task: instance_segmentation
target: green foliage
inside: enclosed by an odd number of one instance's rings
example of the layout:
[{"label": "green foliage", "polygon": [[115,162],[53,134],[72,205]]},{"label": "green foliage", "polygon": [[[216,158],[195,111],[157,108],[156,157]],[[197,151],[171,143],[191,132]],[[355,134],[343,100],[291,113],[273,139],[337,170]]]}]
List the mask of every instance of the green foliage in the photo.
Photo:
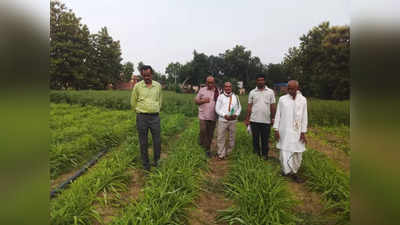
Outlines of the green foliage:
[{"label": "green foliage", "polygon": [[134,64],[132,62],[128,62],[123,65],[122,73],[123,79],[126,82],[130,81],[134,71]]},{"label": "green foliage", "polygon": [[302,175],[307,178],[306,184],[312,191],[316,191],[322,193],[322,197],[326,200],[327,209],[334,210],[338,216],[338,224],[349,224],[350,220],[350,177],[336,167],[333,162],[322,153],[312,149],[308,149],[303,155],[303,164],[301,170]]},{"label": "green foliage", "polygon": [[125,209],[120,217],[115,218],[112,224],[134,224],[151,225],[156,224],[160,225],[173,224],[187,224],[186,217],[186,213],[185,209],[192,204],[200,189],[200,178],[198,175],[199,170],[206,166],[206,158],[203,149],[197,144],[198,132],[198,123],[195,121],[182,135],[178,141],[174,144],[173,151],[169,153],[168,160],[163,162],[158,170],[150,175],[144,189],[144,196],[140,201],[132,203]]},{"label": "green foliage", "polygon": [[121,60],[121,51],[119,41],[114,41],[108,33],[106,26],[96,34],[91,35],[86,25],[80,24],[81,18],[76,17],[72,10],[68,10],[66,6],[58,1],[51,0],[50,6],[50,89],[105,89],[108,83],[116,83],[120,81],[120,74],[122,69]]},{"label": "green foliage", "polygon": [[80,23],[81,19],[76,16],[72,11],[67,9],[66,6],[58,1],[50,1],[50,66],[49,70],[50,76],[50,87],[53,89],[58,89],[72,87],[79,89],[83,84],[87,73],[89,71],[88,62],[91,50],[90,41],[90,34],[87,26]]},{"label": "green foliage", "polygon": [[[119,192],[126,190],[126,185],[129,181],[129,177],[126,172],[128,168],[139,166],[134,163],[139,156],[139,146],[136,131],[132,126],[132,131],[126,141],[117,149],[111,151],[107,157],[102,160],[85,175],[79,178],[70,185],[68,189],[64,191],[58,196],[50,201],[50,224],[58,225],[71,224],[93,224],[94,219],[99,220],[99,215],[95,210],[94,203],[101,200],[97,197],[99,192],[110,192],[119,197]],[[162,139],[165,143],[173,136],[184,129],[185,119],[183,115],[179,114],[173,115],[161,115]],[[120,122],[118,119],[114,122]]]},{"label": "green foliage", "polygon": [[182,65],[178,62],[174,63],[170,63],[165,70],[165,73],[168,74],[168,82],[171,83],[175,83],[173,84],[177,85],[177,81],[178,75],[180,72],[182,68]]},{"label": "green foliage", "polygon": [[207,76],[211,75],[220,80],[232,81],[244,81],[245,88],[250,88],[249,83],[250,81],[255,79],[255,75],[259,73],[266,73],[265,67],[261,62],[259,58],[251,56],[251,51],[242,46],[238,45],[233,48],[226,50],[224,53],[217,56],[212,55],[208,56],[203,53],[198,53],[195,49],[193,53],[193,59],[185,64],[173,63],[169,63],[168,74],[170,71],[178,75],[178,80],[182,83],[186,80],[189,84],[196,85],[204,84]]},{"label": "green foliage", "polygon": [[138,142],[137,138],[132,136],[128,140],[118,151],[112,151],[107,159],[101,161],[86,175],[73,182],[68,189],[64,191],[56,198],[50,201],[50,224],[54,225],[75,224],[92,224],[91,221],[95,218],[99,217],[94,208],[93,203],[97,198],[97,194],[102,191],[110,191],[117,194],[120,191],[126,190],[126,184],[128,181],[129,176],[125,173],[126,169],[133,165],[132,162],[137,156],[138,148]]},{"label": "green foliage", "polygon": [[[130,109],[130,101],[131,91],[50,91],[50,102],[61,103],[78,104],[83,106],[88,105],[92,105],[121,110],[126,109]],[[323,126],[350,125],[350,108],[349,101],[320,100],[318,99],[310,98],[308,101],[308,109],[309,125],[312,126],[318,125]],[[198,107],[194,102],[195,94],[179,94],[168,91],[163,91],[163,105],[161,111],[168,113],[181,113],[189,117],[196,117],[198,113]],[[242,107],[242,112],[238,119],[242,121],[245,119],[248,101],[248,95],[239,96]]]},{"label": "green foliage", "polygon": [[93,106],[83,107],[75,105],[71,106],[66,104],[50,104],[50,125],[51,135],[49,160],[50,174],[53,179],[60,174],[69,171],[82,165],[87,160],[102,150],[110,148],[117,145],[123,141],[128,134],[132,132],[132,126],[134,126],[135,122],[133,113],[125,111],[114,111],[98,108]]},{"label": "green foliage", "polygon": [[284,59],[285,68],[291,79],[297,79],[300,83],[300,88],[305,95],[324,99],[339,99],[337,100],[349,99],[350,95],[350,67],[349,63],[350,57],[350,28],[347,26],[336,26],[330,27],[329,22],[325,22],[313,28],[305,35],[300,38],[300,46],[296,47],[290,48]]},{"label": "green foliage", "polygon": [[252,224],[256,225],[271,224],[296,224],[299,220],[292,210],[294,206],[295,202],[287,188],[286,183],[283,178],[279,176],[278,168],[266,163],[259,157],[252,153],[251,144],[251,140],[244,127],[241,123],[237,128],[236,143],[236,147],[233,152],[233,160],[227,180],[225,183],[226,194],[235,201],[235,205],[229,209],[220,211],[219,221],[231,224]]}]

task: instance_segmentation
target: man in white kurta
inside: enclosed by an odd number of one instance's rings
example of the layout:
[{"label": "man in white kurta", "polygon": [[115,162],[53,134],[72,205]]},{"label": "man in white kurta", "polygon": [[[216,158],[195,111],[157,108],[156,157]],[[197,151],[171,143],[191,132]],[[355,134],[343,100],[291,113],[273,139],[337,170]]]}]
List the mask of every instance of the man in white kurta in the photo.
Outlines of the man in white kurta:
[{"label": "man in white kurta", "polygon": [[302,152],[306,151],[305,147],[306,139],[305,134],[307,131],[308,118],[307,113],[307,100],[298,89],[299,86],[297,81],[292,80],[288,82],[288,93],[280,98],[278,104],[273,127],[275,131],[275,135],[277,142],[277,147],[280,151],[280,159],[283,175],[291,175],[295,180],[299,180],[297,173],[300,167],[302,159]]},{"label": "man in white kurta", "polygon": [[[220,94],[217,100],[215,110],[218,116],[217,135],[217,150],[218,159],[221,160],[225,158],[232,150],[234,146],[235,140],[235,134],[237,119],[241,111],[241,107],[239,99],[232,91],[232,84],[229,82],[225,82],[224,86],[224,90],[222,94]],[[225,141],[227,134],[229,139],[227,146]]]}]

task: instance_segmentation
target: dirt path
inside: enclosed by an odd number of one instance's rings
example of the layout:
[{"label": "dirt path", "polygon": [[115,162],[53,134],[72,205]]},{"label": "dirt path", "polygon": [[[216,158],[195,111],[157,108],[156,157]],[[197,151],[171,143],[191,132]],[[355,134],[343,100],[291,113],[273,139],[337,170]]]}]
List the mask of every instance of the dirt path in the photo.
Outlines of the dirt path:
[{"label": "dirt path", "polygon": [[[95,204],[95,208],[103,222],[96,221],[92,224],[95,225],[108,224],[112,221],[113,217],[117,214],[119,209],[140,198],[142,194],[141,190],[144,185],[145,181],[145,176],[143,170],[138,169],[134,168],[126,172],[131,175],[130,181],[127,186],[127,191],[120,193],[120,199],[116,195],[110,194],[106,197],[109,201],[107,205],[98,203]],[[100,198],[104,198],[104,192],[98,195]]]},{"label": "dirt path", "polygon": [[[127,186],[127,191],[120,193],[120,197],[110,194],[106,197],[109,201],[107,205],[96,203],[95,206],[96,211],[98,212],[102,220],[101,222],[97,221],[92,224],[97,225],[108,224],[112,221],[113,217],[118,214],[119,209],[123,208],[129,204],[140,199],[144,193],[142,191],[146,181],[146,175],[144,170],[137,168],[132,168],[127,171],[131,178]],[[163,143],[161,148],[160,159],[164,159],[168,157],[169,146],[173,143]],[[148,148],[150,163],[152,163],[153,153],[153,147],[151,142]],[[177,141],[181,137],[181,132],[174,137],[173,142]],[[139,154],[137,161],[136,163],[141,163],[140,156]],[[104,198],[104,193],[100,193],[99,196],[100,198]]]},{"label": "dirt path", "polygon": [[350,159],[351,159],[345,152],[340,149],[334,147],[334,146],[330,145],[327,143],[325,143],[317,137],[308,136],[308,141],[307,146],[313,149],[323,153],[330,158],[337,164],[339,168],[346,172],[350,172]]},{"label": "dirt path", "polygon": [[55,179],[54,180],[50,180],[50,190],[54,190],[56,188],[62,183],[66,181],[76,173],[81,168],[76,168],[71,171],[60,175]]},{"label": "dirt path", "polygon": [[[222,182],[228,171],[228,159],[223,160],[219,161],[214,155],[208,162],[209,171],[203,174],[202,175],[205,181],[204,185],[202,187],[202,191],[199,196],[195,203],[197,207],[189,213],[189,225],[214,225],[218,224],[216,221],[217,211],[230,207],[233,203],[230,199],[225,198],[224,189]],[[215,140],[214,138],[212,145],[213,156],[216,148]]]},{"label": "dirt path", "polygon": [[[299,202],[294,209],[298,216],[302,218],[304,221],[301,225],[327,225],[334,224],[334,219],[332,219],[334,215],[330,214],[331,213],[324,210],[324,204],[322,200],[321,195],[315,192],[311,192],[307,186],[303,183],[296,183],[292,178],[287,178],[289,191],[293,194],[294,199],[295,199]],[[273,162],[280,166],[279,163],[279,150],[271,146],[269,155]]]}]

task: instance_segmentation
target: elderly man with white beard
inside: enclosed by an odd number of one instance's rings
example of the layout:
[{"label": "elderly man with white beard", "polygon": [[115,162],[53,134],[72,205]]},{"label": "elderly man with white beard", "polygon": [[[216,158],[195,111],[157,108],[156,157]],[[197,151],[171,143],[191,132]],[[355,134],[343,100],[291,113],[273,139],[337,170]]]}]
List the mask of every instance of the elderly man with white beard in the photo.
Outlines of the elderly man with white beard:
[{"label": "elderly man with white beard", "polygon": [[295,80],[288,81],[288,93],[280,98],[278,104],[273,127],[275,131],[275,137],[277,141],[277,147],[280,151],[280,160],[283,176],[291,176],[297,182],[303,182],[297,175],[297,173],[300,167],[302,159],[302,154],[305,150],[306,138],[305,134],[307,131],[308,120],[307,109],[307,100],[298,89],[299,89],[299,83]]}]

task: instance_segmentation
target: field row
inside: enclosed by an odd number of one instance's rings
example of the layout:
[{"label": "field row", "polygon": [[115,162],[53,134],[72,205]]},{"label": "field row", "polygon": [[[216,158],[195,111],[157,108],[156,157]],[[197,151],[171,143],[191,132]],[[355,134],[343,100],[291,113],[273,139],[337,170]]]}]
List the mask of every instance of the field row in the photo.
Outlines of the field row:
[{"label": "field row", "polygon": [[51,178],[55,178],[61,174],[68,172],[73,169],[81,167],[86,161],[102,150],[111,148],[121,143],[127,136],[133,132],[135,123],[134,115],[127,111],[121,111],[105,109],[92,106],[82,107],[78,105],[58,104],[50,104],[50,133],[51,137],[50,145],[49,162]]},{"label": "field row", "polygon": [[[69,188],[61,193],[58,197],[50,201],[50,223],[54,225],[69,224],[92,224],[94,220],[100,220],[99,216],[94,207],[95,203],[101,201],[98,196],[99,192],[108,192],[118,197],[120,192],[126,190],[127,185],[129,178],[128,169],[132,167],[140,167],[141,165],[136,163],[139,153],[139,149],[137,137],[133,132],[122,145],[109,153],[108,157],[102,160],[85,175],[79,178],[71,184]],[[174,115],[168,115],[162,116],[162,140],[166,142],[179,131],[183,130],[185,122],[186,121],[183,115],[178,114]]]},{"label": "field row", "polygon": [[[84,106],[90,105],[99,106],[112,109],[125,110],[130,109],[130,101],[131,91],[50,91],[50,101],[56,103],[61,103],[78,104]],[[318,125],[323,126],[350,125],[350,108],[349,101],[336,101],[330,100],[308,99],[309,123],[312,127]],[[166,113],[181,113],[188,117],[197,117],[198,107],[193,101],[195,94],[180,94],[169,91],[163,91],[163,102],[162,111]],[[242,112],[238,120],[244,120],[246,112],[248,100],[248,95],[240,96],[240,100],[242,107]]]}]

